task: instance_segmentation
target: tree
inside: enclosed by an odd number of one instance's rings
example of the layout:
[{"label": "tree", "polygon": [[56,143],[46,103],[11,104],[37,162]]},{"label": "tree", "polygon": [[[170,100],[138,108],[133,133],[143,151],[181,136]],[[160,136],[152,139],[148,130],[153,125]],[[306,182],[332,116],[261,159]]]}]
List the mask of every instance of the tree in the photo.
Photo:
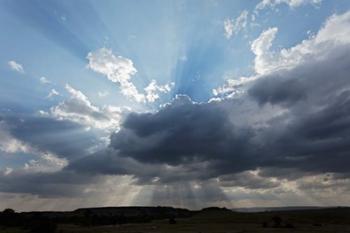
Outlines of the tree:
[{"label": "tree", "polygon": [[14,210],[10,208],[5,208],[7,209],[4,209],[2,213],[6,215],[11,215],[15,214],[15,211]]}]

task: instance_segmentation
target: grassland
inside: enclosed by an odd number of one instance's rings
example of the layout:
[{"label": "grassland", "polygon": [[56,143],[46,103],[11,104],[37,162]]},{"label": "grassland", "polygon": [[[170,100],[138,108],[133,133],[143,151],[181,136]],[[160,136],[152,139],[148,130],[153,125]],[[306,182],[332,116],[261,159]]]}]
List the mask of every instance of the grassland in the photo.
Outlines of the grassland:
[{"label": "grassland", "polygon": [[[261,233],[280,233],[284,232],[305,233],[350,233],[350,209],[331,209],[329,210],[295,211],[269,212],[259,213],[238,213],[227,211],[202,211],[188,218],[182,218],[176,219],[176,224],[169,224],[168,219],[157,220],[147,223],[122,224],[99,226],[86,226],[70,224],[58,224],[56,232],[61,233],[157,233]],[[0,233],[10,233],[31,232],[28,230],[16,227],[9,227],[5,228],[0,228]],[[274,226],[273,218],[277,216],[282,220],[278,227]]]}]

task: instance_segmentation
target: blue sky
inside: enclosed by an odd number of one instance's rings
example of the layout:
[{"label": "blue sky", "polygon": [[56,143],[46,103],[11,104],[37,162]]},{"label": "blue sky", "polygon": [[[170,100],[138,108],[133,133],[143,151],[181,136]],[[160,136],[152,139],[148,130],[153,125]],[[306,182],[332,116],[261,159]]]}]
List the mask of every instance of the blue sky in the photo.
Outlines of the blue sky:
[{"label": "blue sky", "polygon": [[[174,80],[175,86],[170,95],[185,94],[198,101],[207,101],[211,96],[211,89],[218,86],[229,76],[249,75],[253,72],[251,67],[254,56],[250,50],[250,43],[267,27],[279,27],[279,33],[274,44],[275,47],[289,47],[308,37],[307,32],[317,32],[326,18],[334,13],[341,13],[350,6],[346,1],[325,1],[315,6],[311,4],[291,9],[286,3],[272,9],[260,10],[253,27],[250,17],[258,1],[250,1],[249,4],[237,1],[150,1],[145,2],[101,1],[59,1],[33,1],[27,2],[1,1],[1,26],[3,35],[0,39],[1,52],[1,93],[12,92],[5,95],[17,104],[21,104],[15,98],[29,92],[32,96],[24,99],[32,102],[25,106],[35,110],[50,106],[44,98],[51,87],[40,85],[38,79],[42,76],[46,77],[57,85],[56,89],[62,89],[66,82],[82,91],[94,101],[100,104],[126,104],[118,94],[118,90],[94,73],[86,69],[86,57],[89,52],[104,47],[111,49],[114,53],[132,60],[138,71],[134,79],[135,84],[142,88],[153,78],[162,84]],[[237,18],[244,9],[251,12],[248,16],[248,26],[227,40],[224,35],[223,20]],[[25,71],[23,75],[10,71],[7,64],[8,60],[15,60],[24,66]],[[108,90],[110,96],[101,100],[95,92]],[[18,78],[24,89],[18,86]],[[16,88],[8,88],[15,83]],[[34,98],[39,98],[32,103]],[[186,58],[185,62],[180,58]],[[166,101],[170,100],[165,96]]]},{"label": "blue sky", "polygon": [[[116,172],[112,168],[95,171],[105,180],[99,183],[86,178],[88,185],[100,185],[110,182],[105,176],[112,176],[115,183],[130,184],[133,200],[113,199],[106,203],[102,202],[100,193],[89,196],[89,202],[97,205],[140,204],[180,204],[161,202],[149,202],[154,179],[162,185],[173,179],[167,174],[138,174],[133,170],[137,163],[146,163],[150,170],[167,165],[188,171],[195,161],[214,163],[211,159],[196,156],[202,153],[198,148],[186,152],[176,148],[171,151],[182,151],[183,155],[173,154],[184,160],[168,159],[170,155],[158,159],[158,153],[164,151],[161,145],[150,152],[143,145],[159,140],[161,134],[182,142],[177,136],[171,137],[172,133],[183,130],[191,130],[215,135],[221,139],[221,124],[213,132],[200,130],[202,123],[215,125],[215,119],[227,120],[214,114],[210,121],[202,120],[200,113],[209,116],[219,109],[224,109],[230,122],[242,131],[236,134],[247,136],[254,133],[254,142],[261,140],[256,127],[271,124],[277,121],[275,117],[302,111],[301,104],[295,105],[279,96],[260,97],[272,90],[263,90],[257,85],[268,77],[282,76],[288,78],[294,74],[305,76],[307,66],[315,67],[317,58],[334,59],[332,51],[338,51],[341,46],[347,46],[347,14],[350,9],[350,1],[310,0],[219,1],[213,0],[165,1],[67,0],[32,1],[2,0],[0,4],[0,120],[0,169],[6,175],[0,181],[6,183],[9,176],[18,177],[25,174],[68,172],[81,169],[80,159],[95,157],[99,153],[126,166],[117,165],[124,172]],[[243,169],[246,162],[239,160],[242,164],[242,170],[220,174],[213,171],[213,177],[205,178],[198,174],[181,185],[187,190],[194,182],[201,183],[200,193],[209,189],[229,197],[218,200],[199,194],[198,207],[208,199],[212,204],[223,205],[237,197],[242,199],[241,206],[301,204],[331,204],[326,197],[319,197],[303,202],[298,192],[283,202],[271,193],[271,202],[263,203],[255,189],[250,189],[237,181],[243,176],[251,176],[269,166],[262,162]],[[9,199],[17,209],[32,209],[47,197],[33,191],[5,186],[1,193],[12,193]],[[339,173],[332,168],[314,171],[304,170],[298,165],[287,166],[282,169],[292,168],[303,171],[304,180],[317,179],[324,170],[335,176]],[[135,151],[126,150],[124,139],[137,140],[128,131],[135,131],[143,141],[133,143],[143,149]],[[17,197],[18,192],[28,195],[40,195],[25,206],[20,206]],[[230,190],[222,183],[213,185],[213,178],[231,181],[234,187]],[[317,106],[321,103],[315,100],[321,91],[306,100],[304,105]],[[187,114],[195,123],[187,125],[177,121]],[[277,88],[280,81],[267,82],[264,87]],[[196,144],[199,136],[188,135],[189,144]],[[303,88],[293,85],[301,90],[311,88],[307,81],[301,80]],[[128,155],[114,157],[108,148]],[[264,177],[258,179],[268,180],[273,188],[273,176]],[[288,87],[272,93],[276,93],[289,94]],[[194,153],[195,160],[186,158],[187,153]],[[165,132],[170,123],[176,125],[169,132]],[[156,194],[165,198],[169,190]],[[297,118],[293,115],[287,120],[295,123]],[[177,119],[165,121],[170,114]],[[71,198],[63,195],[57,202]],[[348,82],[339,81],[339,86],[346,86]],[[76,184],[77,190],[81,192],[82,184]],[[299,99],[299,95],[290,95],[293,100]],[[172,189],[179,188],[179,183],[173,184]],[[58,204],[45,209],[60,208]],[[307,176],[307,172],[312,172],[314,178]],[[203,104],[212,110],[201,109]],[[206,143],[208,139],[203,137],[201,143]],[[124,161],[125,157],[136,162]],[[272,135],[278,131],[274,130],[267,135]],[[126,179],[137,179],[136,183]],[[82,206],[77,200],[75,206]],[[283,104],[275,104],[282,99]],[[177,201],[183,197],[173,197]],[[145,155],[149,161],[143,161]],[[154,133],[159,128],[162,132]],[[340,90],[331,89],[336,93]],[[283,177],[276,175],[282,181]]]}]

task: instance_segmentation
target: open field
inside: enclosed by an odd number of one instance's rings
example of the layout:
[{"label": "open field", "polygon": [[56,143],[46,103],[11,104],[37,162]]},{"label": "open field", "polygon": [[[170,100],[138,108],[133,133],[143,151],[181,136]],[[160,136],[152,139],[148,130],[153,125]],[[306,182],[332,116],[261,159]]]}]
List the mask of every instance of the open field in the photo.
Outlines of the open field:
[{"label": "open field", "polygon": [[262,228],[260,224],[245,224],[229,223],[225,224],[215,223],[201,223],[181,222],[177,225],[170,225],[165,223],[145,224],[133,224],[122,226],[105,226],[97,227],[85,228],[74,226],[61,226],[59,232],[66,232],[75,233],[86,232],[90,233],[99,232],[110,233],[114,232],[127,233],[153,233],[174,233],[178,232],[189,233],[241,233],[252,233],[259,232],[270,233],[277,232],[275,233],[284,232],[293,232],[316,233],[328,232],[331,233],[337,233],[350,232],[350,226],[346,225],[327,225],[320,227],[316,227],[309,225],[299,225],[294,229],[272,228]]},{"label": "open field", "polygon": [[[180,218],[176,219],[176,223],[170,224],[168,219],[154,220],[147,223],[130,223],[124,224],[88,226],[84,225],[59,223],[54,232],[65,233],[111,233],[115,232],[122,233],[174,233],[178,232],[189,233],[257,233],[261,232],[272,233],[286,232],[321,233],[343,233],[350,232],[350,212],[348,208],[341,209],[319,210],[287,211],[255,213],[237,213],[226,210],[216,210],[200,211],[188,218]],[[33,233],[37,232],[39,233],[45,231],[35,231],[28,229],[16,227],[2,227],[0,230],[1,233],[29,232]],[[277,227],[273,219],[277,216],[281,220]]]}]

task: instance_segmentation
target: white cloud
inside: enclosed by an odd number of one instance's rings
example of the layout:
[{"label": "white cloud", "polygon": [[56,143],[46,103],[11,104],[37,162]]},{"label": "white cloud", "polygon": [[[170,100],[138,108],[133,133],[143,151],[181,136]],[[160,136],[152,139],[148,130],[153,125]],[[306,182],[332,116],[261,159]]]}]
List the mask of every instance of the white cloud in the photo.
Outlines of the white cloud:
[{"label": "white cloud", "polygon": [[51,90],[48,95],[47,98],[53,98],[51,97],[56,96],[60,95],[59,92],[54,89],[51,89]]},{"label": "white cloud", "polygon": [[261,74],[265,73],[267,69],[269,69],[268,65],[272,55],[270,52],[270,48],[278,30],[276,27],[274,27],[268,29],[261,33],[259,37],[255,40],[253,42],[251,46],[252,53],[253,52],[256,56],[254,62],[254,66],[256,73]]},{"label": "white cloud", "polygon": [[253,43],[251,49],[256,56],[255,61],[255,71],[259,74],[263,74],[282,69],[288,69],[307,61],[311,58],[320,59],[331,50],[340,45],[349,44],[350,42],[350,11],[341,15],[333,15],[329,17],[321,29],[313,36],[312,36],[293,47],[289,48],[285,48],[275,52],[270,51],[271,44],[274,39],[278,29],[271,28],[263,32]]},{"label": "white cloud", "polygon": [[121,56],[115,56],[112,51],[106,48],[102,48],[94,52],[90,52],[87,57],[89,61],[88,67],[96,72],[106,75],[108,79],[114,82],[119,84],[121,89],[122,94],[139,102],[144,102],[145,98],[142,94],[139,93],[134,85],[131,81],[131,78],[137,71],[133,64],[133,62],[129,59],[125,58]]},{"label": "white cloud", "polygon": [[5,124],[0,121],[0,151],[3,151],[7,153],[27,152],[30,150],[30,147],[21,141],[12,136],[6,128]]},{"label": "white cloud", "polygon": [[13,60],[12,60],[8,62],[8,64],[11,69],[20,73],[24,73],[24,69],[22,65],[17,62]]},{"label": "white cloud", "polygon": [[[115,56],[112,51],[106,48],[102,48],[94,52],[90,52],[87,57],[89,61],[88,67],[94,71],[103,74],[110,80],[120,85],[121,93],[125,96],[138,102],[142,103],[155,101],[159,97],[153,98],[156,96],[152,89],[152,94],[147,93],[145,94],[139,92],[136,87],[131,80],[132,76],[136,74],[137,71],[133,63],[130,59],[119,56]],[[165,88],[157,85],[156,91],[165,93],[165,91],[161,91]],[[145,87],[149,89],[151,89],[154,87]],[[153,80],[149,85],[152,85]]]},{"label": "white cloud", "polygon": [[281,4],[285,4],[292,8],[295,8],[307,4],[316,5],[320,4],[322,0],[262,0],[256,7],[257,10],[260,10],[269,7],[274,7]]},{"label": "white cloud", "polygon": [[109,94],[109,92],[107,91],[99,91],[98,94],[98,96],[102,98],[108,96]]},{"label": "white cloud", "polygon": [[[217,97],[220,96],[224,96],[228,98],[238,97],[239,95],[244,93],[244,91],[240,88],[247,84],[257,79],[259,77],[257,76],[252,76],[250,77],[241,77],[237,79],[228,79],[224,85],[219,87],[212,90],[213,95]],[[215,100],[215,98],[211,99],[214,100]]]},{"label": "white cloud", "polygon": [[173,82],[169,84],[161,85],[157,85],[157,82],[154,80],[152,80],[149,85],[145,88],[144,89],[146,93],[146,96],[145,96],[148,102],[153,102],[159,98],[160,97],[158,93],[165,93],[169,92],[174,85],[174,83]]},{"label": "white cloud", "polygon": [[[12,136],[6,128],[5,124],[0,122],[0,151],[11,154],[23,152],[21,153],[26,153],[33,154],[39,158],[31,160],[24,164],[24,169],[28,171],[37,172],[52,172],[60,170],[68,164],[67,159],[59,158],[55,155],[51,153],[41,151],[36,148],[30,146],[16,138]],[[14,170],[11,168],[6,168],[4,171],[4,175],[10,175]]]},{"label": "white cloud", "polygon": [[224,22],[224,26],[225,36],[228,40],[229,39],[231,38],[233,34],[237,34],[238,33],[242,30],[246,28],[248,20],[248,11],[245,10],[241,12],[241,14],[234,20],[230,19],[226,19]]},{"label": "white cloud", "polygon": [[13,171],[13,169],[9,167],[6,167],[3,173],[5,176],[10,175]]},{"label": "white cloud", "polygon": [[68,161],[66,159],[57,157],[53,154],[49,153],[41,153],[38,159],[33,159],[28,161],[24,166],[24,170],[31,172],[54,172],[59,171],[63,168],[68,165]]},{"label": "white cloud", "polygon": [[50,81],[45,77],[43,76],[41,77],[40,78],[40,82],[43,84],[49,84],[52,82]]},{"label": "white cloud", "polygon": [[243,29],[247,26],[248,15],[248,11],[244,10],[245,11],[242,11],[240,15],[236,18],[235,24],[236,28],[236,31],[239,31]]},{"label": "white cloud", "polygon": [[213,94],[216,96],[221,96],[232,97],[241,92],[244,85],[248,84],[252,81],[259,78],[263,75],[282,69],[290,69],[311,59],[323,59],[331,51],[342,45],[350,44],[350,11],[340,15],[331,15],[317,33],[302,41],[298,44],[292,47],[275,51],[271,51],[272,42],[276,36],[278,29],[274,27],[263,31],[257,39],[252,42],[251,49],[254,54],[255,54],[254,67],[256,73],[249,77],[245,77],[230,79],[226,80],[226,84],[213,90]]},{"label": "white cloud", "polygon": [[230,19],[226,19],[224,22],[224,26],[225,36],[228,40],[229,39],[232,37],[233,33],[233,26],[234,28],[233,21]]},{"label": "white cloud", "polygon": [[90,127],[107,130],[116,130],[119,126],[121,118],[122,109],[118,107],[112,106],[105,106],[101,108],[93,105],[85,95],[80,91],[73,88],[67,84],[65,88],[70,95],[69,99],[62,102],[55,106],[50,109],[50,115],[58,119],[63,119],[72,121]]}]

